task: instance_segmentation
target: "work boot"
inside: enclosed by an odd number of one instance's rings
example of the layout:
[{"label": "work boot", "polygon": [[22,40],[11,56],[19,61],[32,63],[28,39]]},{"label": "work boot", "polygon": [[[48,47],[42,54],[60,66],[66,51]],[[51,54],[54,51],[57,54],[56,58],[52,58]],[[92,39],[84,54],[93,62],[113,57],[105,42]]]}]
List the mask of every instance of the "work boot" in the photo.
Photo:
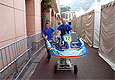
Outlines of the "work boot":
[{"label": "work boot", "polygon": [[49,61],[51,57],[50,52],[51,51],[47,50],[48,55],[47,53],[47,58]]}]

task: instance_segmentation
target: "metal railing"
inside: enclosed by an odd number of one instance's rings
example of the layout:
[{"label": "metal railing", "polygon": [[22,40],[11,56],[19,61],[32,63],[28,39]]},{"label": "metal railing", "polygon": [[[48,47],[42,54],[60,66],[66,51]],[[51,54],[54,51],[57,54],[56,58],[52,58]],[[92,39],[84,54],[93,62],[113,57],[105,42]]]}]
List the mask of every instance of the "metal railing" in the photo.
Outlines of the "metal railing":
[{"label": "metal railing", "polygon": [[45,45],[44,37],[43,39],[41,34],[36,34],[34,35],[33,35],[30,37],[32,46],[32,56],[33,56],[39,52]]},{"label": "metal railing", "polygon": [[24,70],[29,63],[32,62],[32,56],[34,55],[45,46],[44,43],[44,41],[42,37],[41,38],[41,34],[37,34],[30,37],[30,38],[28,37],[21,39],[10,44],[4,47],[0,48],[0,80],[5,80],[3,79],[8,80],[6,79],[11,80],[15,80],[13,79],[17,80]]}]

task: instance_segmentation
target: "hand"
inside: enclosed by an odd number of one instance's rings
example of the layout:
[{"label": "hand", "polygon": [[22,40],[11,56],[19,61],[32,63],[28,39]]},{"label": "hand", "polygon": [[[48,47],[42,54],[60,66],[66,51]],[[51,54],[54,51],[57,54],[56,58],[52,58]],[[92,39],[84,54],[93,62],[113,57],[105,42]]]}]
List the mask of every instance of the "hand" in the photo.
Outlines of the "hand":
[{"label": "hand", "polygon": [[55,36],[57,36],[57,33],[55,33]]},{"label": "hand", "polygon": [[55,39],[54,35],[53,37],[53,41]]},{"label": "hand", "polygon": [[45,37],[45,41],[47,38],[48,37]]},{"label": "hand", "polygon": [[60,31],[56,30],[55,35],[56,36],[58,35],[56,34]]}]

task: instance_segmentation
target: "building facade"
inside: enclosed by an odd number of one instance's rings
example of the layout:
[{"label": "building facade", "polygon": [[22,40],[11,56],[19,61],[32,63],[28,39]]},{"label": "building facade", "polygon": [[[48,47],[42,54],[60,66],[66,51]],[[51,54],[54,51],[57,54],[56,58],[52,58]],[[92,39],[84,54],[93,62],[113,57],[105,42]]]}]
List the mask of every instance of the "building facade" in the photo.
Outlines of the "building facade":
[{"label": "building facade", "polygon": [[41,0],[0,0],[0,47],[2,47],[17,40],[22,38],[26,36],[30,36],[34,34],[42,32],[41,31]]},{"label": "building facade", "polygon": [[52,0],[52,2],[53,8],[49,8],[46,13],[46,17],[49,21],[51,26],[53,27],[58,26],[58,24],[60,21],[60,0]]},{"label": "building facade", "polygon": [[64,18],[68,23],[69,21],[70,23],[71,19],[72,21],[75,16],[75,12],[73,11],[68,11],[66,12],[62,12],[61,16],[62,14],[62,18]]}]

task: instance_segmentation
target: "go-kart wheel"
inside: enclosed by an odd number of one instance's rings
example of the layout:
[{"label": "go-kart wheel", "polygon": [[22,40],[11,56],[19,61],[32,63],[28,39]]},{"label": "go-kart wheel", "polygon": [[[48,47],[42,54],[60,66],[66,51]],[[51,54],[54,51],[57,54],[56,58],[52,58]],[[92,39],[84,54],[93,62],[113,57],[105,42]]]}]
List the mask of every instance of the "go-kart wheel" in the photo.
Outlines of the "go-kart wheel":
[{"label": "go-kart wheel", "polygon": [[58,73],[57,72],[57,65],[55,65],[54,68],[54,74]]},{"label": "go-kart wheel", "polygon": [[74,65],[74,74],[77,74],[78,70],[77,65]]}]

